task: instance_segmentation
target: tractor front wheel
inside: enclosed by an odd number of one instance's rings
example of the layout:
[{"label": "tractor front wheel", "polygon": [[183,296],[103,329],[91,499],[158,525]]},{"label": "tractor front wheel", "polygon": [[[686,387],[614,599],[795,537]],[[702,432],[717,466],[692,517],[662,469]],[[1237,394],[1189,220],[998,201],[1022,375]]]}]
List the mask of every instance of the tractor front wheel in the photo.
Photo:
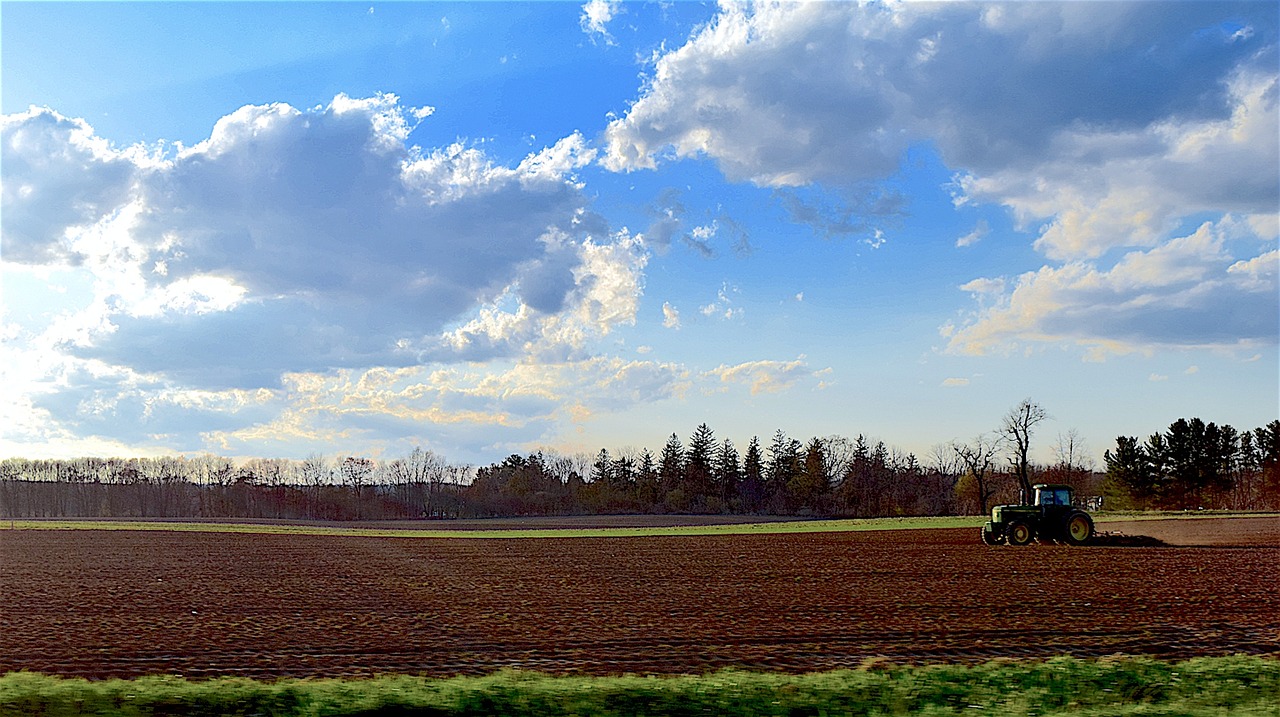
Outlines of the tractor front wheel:
[{"label": "tractor front wheel", "polygon": [[1006,540],[1010,545],[1017,546],[1024,546],[1030,543],[1034,537],[1034,532],[1027,523],[1019,521],[1015,521],[1008,524],[1005,531]]},{"label": "tractor front wheel", "polygon": [[1074,513],[1068,519],[1065,525],[1064,536],[1067,542],[1072,545],[1083,545],[1092,537],[1094,530],[1094,526],[1091,519],[1087,514],[1081,513]]},{"label": "tractor front wheel", "polygon": [[981,527],[981,538],[983,543],[989,546],[995,546],[1000,545],[1003,541],[1002,536],[999,535],[985,526]]}]

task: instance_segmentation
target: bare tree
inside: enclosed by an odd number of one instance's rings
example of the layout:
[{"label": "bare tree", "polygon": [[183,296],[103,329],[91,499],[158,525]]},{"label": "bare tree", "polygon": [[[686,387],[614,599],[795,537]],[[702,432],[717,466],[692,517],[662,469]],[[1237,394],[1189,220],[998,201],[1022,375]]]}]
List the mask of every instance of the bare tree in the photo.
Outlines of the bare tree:
[{"label": "bare tree", "polygon": [[969,443],[952,442],[951,447],[962,468],[975,482],[980,513],[986,515],[988,508],[988,501],[995,491],[988,480],[998,449],[998,444],[995,438],[989,435],[979,435]]},{"label": "bare tree", "polygon": [[931,468],[941,474],[957,477],[961,476],[966,468],[960,458],[956,449],[956,441],[946,443],[936,444],[932,446],[928,457]]},{"label": "bare tree", "polygon": [[1011,454],[1009,459],[1010,465],[1019,484],[1022,503],[1028,501],[1031,494],[1031,486],[1029,472],[1029,455],[1031,440],[1036,426],[1048,418],[1047,412],[1028,397],[1011,409],[1004,417],[1000,431],[1001,435],[1010,445]]},{"label": "bare tree", "polygon": [[1057,464],[1072,471],[1090,472],[1094,470],[1095,464],[1093,457],[1089,455],[1085,442],[1077,430],[1073,428],[1064,433],[1058,434],[1058,442],[1054,449],[1054,454]]},{"label": "bare tree", "polygon": [[345,485],[349,487],[354,500],[355,516],[356,520],[363,520],[365,516],[363,503],[365,495],[365,486],[374,472],[375,465],[373,461],[365,457],[347,456],[339,464],[339,472],[343,479]]},{"label": "bare tree", "polygon": [[830,462],[830,472],[832,476],[841,477],[847,474],[857,458],[858,452],[857,444],[852,440],[842,435],[832,435],[823,439],[827,457]]}]

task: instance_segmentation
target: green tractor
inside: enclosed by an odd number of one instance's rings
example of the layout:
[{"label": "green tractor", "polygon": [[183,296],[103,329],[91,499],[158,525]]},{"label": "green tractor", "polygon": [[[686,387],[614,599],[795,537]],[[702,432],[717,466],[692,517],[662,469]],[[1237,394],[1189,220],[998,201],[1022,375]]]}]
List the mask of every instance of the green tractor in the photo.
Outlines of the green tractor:
[{"label": "green tractor", "polygon": [[988,545],[1006,544],[1017,546],[1027,545],[1033,540],[1044,542],[1060,542],[1072,545],[1084,545],[1094,536],[1094,525],[1090,515],[1073,506],[1073,490],[1070,486],[1057,484],[1038,484],[1033,486],[1035,496],[1034,505],[1001,505],[993,508],[990,521],[983,524],[981,536],[983,542]]}]

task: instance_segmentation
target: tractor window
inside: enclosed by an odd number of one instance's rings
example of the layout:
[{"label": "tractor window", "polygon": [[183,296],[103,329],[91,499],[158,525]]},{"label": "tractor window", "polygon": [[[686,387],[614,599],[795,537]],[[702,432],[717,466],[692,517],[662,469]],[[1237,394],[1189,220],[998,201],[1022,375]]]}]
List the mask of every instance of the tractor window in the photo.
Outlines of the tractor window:
[{"label": "tractor window", "polygon": [[1037,489],[1037,495],[1036,504],[1041,506],[1048,505],[1071,505],[1070,496],[1068,491],[1064,489]]}]

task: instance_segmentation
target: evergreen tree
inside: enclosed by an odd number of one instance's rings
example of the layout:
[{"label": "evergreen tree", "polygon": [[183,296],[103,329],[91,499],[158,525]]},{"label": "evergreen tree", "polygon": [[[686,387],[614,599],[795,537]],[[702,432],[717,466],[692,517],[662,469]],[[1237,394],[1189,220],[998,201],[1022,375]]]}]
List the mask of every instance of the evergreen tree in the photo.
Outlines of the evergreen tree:
[{"label": "evergreen tree", "polygon": [[1173,502],[1173,507],[1185,508],[1202,507],[1213,504],[1219,495],[1229,490],[1231,483],[1231,465],[1238,448],[1238,435],[1234,428],[1205,422],[1198,418],[1180,419],[1172,424],[1164,436],[1167,495]]},{"label": "evergreen tree", "polygon": [[701,508],[707,498],[716,494],[713,478],[713,459],[716,446],[713,431],[703,422],[695,430],[691,438],[685,457],[685,476],[684,487],[690,499]]},{"label": "evergreen tree", "polygon": [[788,484],[788,493],[791,507],[795,509],[821,510],[830,486],[827,456],[822,440],[815,437],[806,445],[800,471],[795,472]]},{"label": "evergreen tree", "polygon": [[801,444],[796,440],[790,438],[779,428],[775,433],[769,449],[769,459],[765,473],[765,498],[770,504],[771,510],[778,512],[785,510],[787,487],[794,475],[799,471]]},{"label": "evergreen tree", "polygon": [[679,437],[673,432],[662,450],[659,463],[659,479],[664,492],[669,492],[680,487],[684,479],[684,449]]},{"label": "evergreen tree", "polygon": [[612,470],[611,474],[612,482],[620,486],[632,486],[636,481],[636,462],[629,454],[621,454],[612,462]]},{"label": "evergreen tree", "polygon": [[735,502],[738,495],[741,478],[741,468],[737,448],[730,439],[726,438],[721,443],[715,458],[715,465],[714,480],[720,492],[720,497],[725,505]]},{"label": "evergreen tree", "polygon": [[739,489],[739,493],[743,509],[749,512],[754,512],[760,510],[764,499],[764,471],[763,458],[758,437],[752,436],[744,456],[742,479]]},{"label": "evergreen tree", "polygon": [[646,448],[642,453],[638,462],[637,475],[637,498],[640,509],[649,512],[655,512],[663,501],[663,492],[660,484],[657,464],[651,452]]},{"label": "evergreen tree", "polygon": [[608,484],[613,482],[613,464],[607,449],[602,448],[597,455],[596,459],[592,466],[591,480],[595,483],[603,484]]}]

